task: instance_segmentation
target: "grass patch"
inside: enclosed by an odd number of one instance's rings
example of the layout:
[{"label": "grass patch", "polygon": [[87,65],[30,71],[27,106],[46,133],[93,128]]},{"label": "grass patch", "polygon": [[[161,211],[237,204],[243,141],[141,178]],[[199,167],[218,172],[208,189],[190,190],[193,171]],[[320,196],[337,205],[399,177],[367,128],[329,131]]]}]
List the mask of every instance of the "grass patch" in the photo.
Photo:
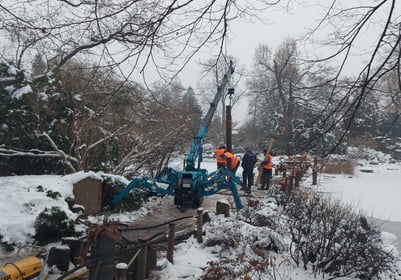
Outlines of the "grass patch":
[{"label": "grass patch", "polygon": [[349,160],[337,160],[335,161],[326,162],[322,165],[322,169],[321,171],[322,173],[333,174],[341,174],[354,175],[355,173],[355,164],[353,161]]}]

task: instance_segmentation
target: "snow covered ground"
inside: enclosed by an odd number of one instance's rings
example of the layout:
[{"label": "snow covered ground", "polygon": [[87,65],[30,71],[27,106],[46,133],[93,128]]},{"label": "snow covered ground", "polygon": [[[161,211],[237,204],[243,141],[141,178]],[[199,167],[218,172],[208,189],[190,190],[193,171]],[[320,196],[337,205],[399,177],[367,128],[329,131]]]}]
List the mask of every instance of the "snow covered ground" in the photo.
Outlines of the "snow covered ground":
[{"label": "snow covered ground", "polygon": [[[390,224],[389,233],[383,233],[383,237],[390,246],[399,246],[401,238],[400,233],[395,231],[401,222],[401,205],[400,201],[401,193],[401,163],[392,163],[384,162],[377,164],[371,164],[367,162],[362,162],[353,176],[340,174],[318,174],[318,186],[312,186],[312,178],[308,177],[301,185],[306,188],[314,188],[353,205],[383,222],[383,229]],[[86,175],[82,172],[71,175],[63,176],[22,176],[0,177],[0,188],[3,192],[0,198],[0,233],[3,242],[14,242],[22,245],[29,242],[29,235],[33,235],[33,225],[36,217],[45,207],[58,206],[65,210],[68,215],[75,219],[75,214],[70,211],[63,199],[54,200],[46,196],[46,191],[49,190],[60,193],[62,197],[72,196],[72,185]],[[212,248],[204,248],[194,240],[190,240],[186,243],[179,244],[174,255],[174,264],[163,262],[164,270],[159,272],[163,279],[199,279],[207,262],[216,258]],[[310,279],[311,275],[299,269],[291,272],[292,279]],[[203,168],[210,170],[215,170],[215,160],[206,158],[203,163]],[[146,214],[147,209],[141,209],[138,215]],[[135,214],[130,213],[129,219],[135,219]],[[43,188],[44,192],[38,192],[39,185]],[[126,215],[120,215],[121,220],[127,219]],[[241,168],[236,172],[239,177],[242,172]],[[371,170],[370,174],[359,170]],[[100,176],[94,173],[88,173],[92,176]]]},{"label": "snow covered ground", "polygon": [[353,176],[342,174],[320,174],[318,178],[318,186],[312,186],[312,178],[308,177],[303,183],[303,187],[312,187],[319,191],[330,194],[333,197],[340,199],[342,202],[353,205],[355,209],[359,209],[369,216],[379,225],[382,230],[393,234],[397,237],[397,241],[395,245],[401,252],[401,162],[396,162],[392,163],[386,162],[381,163],[365,161],[360,161]]},{"label": "snow covered ground", "polygon": [[[372,216],[381,219],[401,222],[401,205],[400,201],[401,195],[401,165],[398,163],[385,163],[374,165],[365,162],[362,166],[358,166],[353,176],[345,175],[319,174],[317,190],[327,192],[347,203],[350,203],[362,209]],[[312,183],[310,177],[304,182],[304,186]],[[371,172],[360,172],[362,170]]]}]

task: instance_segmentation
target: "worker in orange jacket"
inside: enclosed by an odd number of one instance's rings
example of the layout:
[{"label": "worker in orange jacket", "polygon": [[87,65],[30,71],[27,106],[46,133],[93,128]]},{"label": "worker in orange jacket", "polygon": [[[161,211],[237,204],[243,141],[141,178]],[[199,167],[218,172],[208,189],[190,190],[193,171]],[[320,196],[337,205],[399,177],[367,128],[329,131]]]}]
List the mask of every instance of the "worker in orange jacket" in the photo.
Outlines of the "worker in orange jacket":
[{"label": "worker in orange jacket", "polygon": [[226,165],[229,170],[235,175],[235,174],[237,170],[240,165],[240,161],[238,157],[237,157],[233,154],[230,152],[226,151],[223,155],[223,156],[226,160]]},{"label": "worker in orange jacket", "polygon": [[227,167],[226,166],[226,158],[223,157],[223,155],[226,151],[226,147],[223,145],[222,145],[218,147],[215,152],[215,155],[217,163],[217,168]]},{"label": "worker in orange jacket", "polygon": [[[272,153],[271,151],[268,155],[266,160],[262,161],[261,165],[262,167],[261,184],[261,188],[258,189],[264,190],[262,189],[268,190],[271,185],[272,176],[273,160]],[[264,155],[266,152],[266,150],[264,150]]]}]

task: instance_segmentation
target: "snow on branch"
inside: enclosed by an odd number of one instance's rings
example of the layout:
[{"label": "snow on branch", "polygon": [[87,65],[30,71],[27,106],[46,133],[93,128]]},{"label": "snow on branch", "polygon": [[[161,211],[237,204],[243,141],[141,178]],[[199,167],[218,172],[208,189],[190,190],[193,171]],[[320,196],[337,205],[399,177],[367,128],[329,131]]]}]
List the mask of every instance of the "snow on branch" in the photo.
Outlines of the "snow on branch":
[{"label": "snow on branch", "polygon": [[94,148],[100,144],[112,138],[117,135],[120,135],[125,133],[127,132],[120,132],[124,129],[129,125],[125,125],[123,126],[118,128],[117,130],[110,134],[102,138],[88,146],[87,151],[88,151]]},{"label": "snow on branch", "polygon": [[58,148],[56,144],[50,136],[46,133],[41,133],[43,134],[38,134],[39,137],[43,137],[47,139],[52,147],[54,148],[55,152],[59,154],[60,156],[64,161],[66,165],[72,172],[76,172],[76,170],[73,165],[72,166],[71,160],[78,162],[78,160],[66,154],[62,150]]},{"label": "snow on branch", "polygon": [[[0,156],[15,157],[21,156],[34,157],[44,157],[59,158],[61,157],[59,153],[52,151],[45,151],[34,149],[33,149],[26,151],[4,148],[0,148]],[[73,158],[69,158],[73,161],[77,161],[77,159]]]}]

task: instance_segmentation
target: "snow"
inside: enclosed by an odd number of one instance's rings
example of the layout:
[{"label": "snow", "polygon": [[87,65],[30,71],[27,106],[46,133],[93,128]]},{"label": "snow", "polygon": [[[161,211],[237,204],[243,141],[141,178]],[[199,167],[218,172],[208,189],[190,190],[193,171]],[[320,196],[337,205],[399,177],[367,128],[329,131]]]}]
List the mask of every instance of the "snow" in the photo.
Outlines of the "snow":
[{"label": "snow", "polygon": [[[13,242],[19,245],[23,245],[31,241],[30,235],[34,234],[33,227],[36,217],[43,209],[58,206],[66,212],[72,219],[76,219],[76,214],[70,211],[64,199],[68,197],[73,197],[72,188],[73,184],[88,176],[101,179],[101,174],[92,172],[78,172],[71,175],[61,176],[52,175],[34,176],[14,176],[0,177],[0,188],[3,194],[0,198],[0,233],[3,242]],[[305,188],[314,188],[319,191],[340,199],[379,219],[390,220],[394,222],[401,222],[401,205],[399,201],[401,196],[401,162],[394,163],[382,162],[371,164],[367,161],[359,165],[356,172],[353,176],[342,174],[319,174],[317,187],[312,185],[312,176],[307,177],[301,186]],[[158,260],[158,266],[164,268],[154,273],[165,279],[199,279],[208,263],[222,256],[217,255],[218,248],[201,246],[193,237],[186,242],[175,245],[174,264],[168,262],[165,258]],[[271,256],[272,267],[275,267],[277,273],[282,273],[283,279],[297,279],[301,280],[314,278],[310,271],[305,270],[291,266],[286,256]],[[250,237],[256,238],[261,242],[272,232],[263,226],[260,232],[251,232],[248,224],[239,221],[229,220],[220,216],[212,221],[221,224],[221,235],[233,230],[241,231]],[[399,256],[399,237],[392,233],[383,231],[382,238],[386,247],[393,250],[395,256]],[[132,221],[147,214],[151,209],[143,208],[134,213],[117,214],[111,219],[123,221]],[[275,205],[267,203],[265,208],[261,209],[258,214],[269,216],[274,212]],[[202,167],[212,171],[216,165],[214,159],[204,159]],[[55,200],[46,196],[48,190],[59,192],[62,198]],[[102,221],[102,217],[92,217],[91,222]],[[237,172],[237,176],[241,176],[242,172],[241,167]],[[43,191],[38,191],[38,186],[42,187]],[[401,268],[400,261],[397,266]],[[231,252],[235,255],[239,252]],[[372,172],[361,172],[368,170]],[[320,279],[318,275],[315,279]]]},{"label": "snow", "polygon": [[20,99],[25,95],[33,92],[33,91],[30,85],[26,85],[26,86],[20,88],[14,91],[13,90],[12,96],[13,98]]},{"label": "snow", "polygon": [[[352,176],[343,174],[335,175],[321,174],[318,182],[317,190],[331,194],[345,203],[349,203],[358,207],[369,215],[381,219],[401,222],[401,205],[400,201],[401,195],[401,184],[399,183],[401,179],[401,165],[393,163],[373,164],[366,164],[357,168],[356,173]],[[311,177],[303,185],[311,184]],[[369,172],[363,172],[360,170],[371,171]]]},{"label": "snow", "polygon": [[163,261],[165,268],[161,271],[156,274],[163,275],[163,279],[167,280],[182,279],[186,279],[191,280],[200,279],[203,272],[202,267],[205,267],[206,263],[216,258],[212,251],[212,248],[203,248],[196,240],[192,238],[186,243],[181,243],[176,246],[176,251],[174,254],[174,265],[167,261]]}]

